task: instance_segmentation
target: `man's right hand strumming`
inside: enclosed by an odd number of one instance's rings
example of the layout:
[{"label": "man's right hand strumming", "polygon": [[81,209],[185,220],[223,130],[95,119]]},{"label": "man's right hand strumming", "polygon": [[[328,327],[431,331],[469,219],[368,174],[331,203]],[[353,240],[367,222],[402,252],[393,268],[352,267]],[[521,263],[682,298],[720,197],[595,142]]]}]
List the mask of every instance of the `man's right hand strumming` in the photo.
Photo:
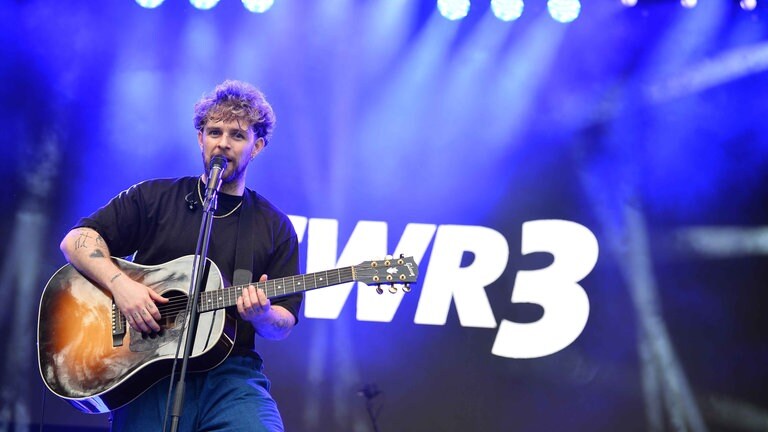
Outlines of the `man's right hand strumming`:
[{"label": "man's right hand strumming", "polygon": [[120,272],[120,276],[115,281],[114,285],[110,287],[115,303],[120,311],[125,315],[127,323],[134,329],[145,333],[158,332],[161,328],[157,321],[162,317],[155,302],[166,303],[170,300],[163,297],[148,287],[131,279]]},{"label": "man's right hand strumming", "polygon": [[126,275],[113,263],[108,246],[99,233],[90,228],[75,228],[68,233],[61,242],[60,247],[68,261],[81,272],[112,293],[115,303],[120,311],[126,316],[126,320],[133,329],[147,333],[160,331],[160,327],[157,321],[162,317],[155,303],[167,303],[169,300],[161,296],[148,287],[131,279]]}]

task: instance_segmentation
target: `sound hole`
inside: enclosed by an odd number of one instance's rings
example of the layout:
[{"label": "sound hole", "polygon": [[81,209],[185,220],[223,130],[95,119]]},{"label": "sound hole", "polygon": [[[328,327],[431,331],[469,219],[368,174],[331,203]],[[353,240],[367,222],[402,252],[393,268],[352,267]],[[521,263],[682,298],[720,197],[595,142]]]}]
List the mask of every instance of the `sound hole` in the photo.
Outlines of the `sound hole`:
[{"label": "sound hole", "polygon": [[160,334],[167,329],[179,329],[184,323],[184,318],[188,300],[188,297],[185,292],[173,290],[163,293],[163,297],[168,298],[169,302],[159,307],[161,314],[161,319],[157,322],[161,327]]},{"label": "sound hole", "polygon": [[146,333],[138,332],[131,328],[130,331],[130,350],[134,352],[140,352],[155,351],[171,342],[176,341],[180,335],[185,321],[185,312],[188,298],[185,292],[173,290],[169,290],[161,295],[169,300],[169,303],[158,305],[161,314],[161,318],[158,322],[161,328],[160,332]]}]

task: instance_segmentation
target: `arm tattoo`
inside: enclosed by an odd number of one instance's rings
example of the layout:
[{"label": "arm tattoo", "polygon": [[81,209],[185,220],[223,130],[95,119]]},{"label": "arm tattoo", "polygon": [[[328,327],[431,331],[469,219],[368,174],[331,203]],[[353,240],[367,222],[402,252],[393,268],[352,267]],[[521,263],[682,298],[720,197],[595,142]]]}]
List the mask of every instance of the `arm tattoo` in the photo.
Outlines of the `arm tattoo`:
[{"label": "arm tattoo", "polygon": [[[78,236],[75,240],[75,250],[84,249],[88,248],[89,239],[93,238],[88,231],[84,230],[78,230]],[[104,251],[101,248],[106,244],[101,236],[97,234],[94,240],[96,249],[88,257],[95,258],[101,258],[105,257]]]},{"label": "arm tattoo", "polygon": [[123,274],[121,273],[117,273],[117,274],[113,276],[110,280],[110,283],[113,282]]},{"label": "arm tattoo", "polygon": [[80,229],[78,238],[75,241],[75,250],[77,250],[83,248],[87,248],[86,242],[90,237],[87,231],[81,230]]}]

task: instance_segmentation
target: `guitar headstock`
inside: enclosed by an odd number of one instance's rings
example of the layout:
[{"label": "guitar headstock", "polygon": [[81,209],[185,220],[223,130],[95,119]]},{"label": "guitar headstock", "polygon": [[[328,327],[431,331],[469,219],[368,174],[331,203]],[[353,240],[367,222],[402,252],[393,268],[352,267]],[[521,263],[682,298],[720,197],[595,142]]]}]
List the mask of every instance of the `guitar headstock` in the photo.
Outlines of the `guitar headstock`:
[{"label": "guitar headstock", "polygon": [[382,260],[377,260],[365,261],[353,267],[354,279],[367,285],[372,286],[377,285],[376,290],[379,294],[383,293],[382,285],[389,285],[389,292],[394,294],[401,287],[404,292],[410,292],[410,284],[416,282],[418,277],[418,267],[413,257],[406,257],[402,255],[398,258],[388,257]]}]

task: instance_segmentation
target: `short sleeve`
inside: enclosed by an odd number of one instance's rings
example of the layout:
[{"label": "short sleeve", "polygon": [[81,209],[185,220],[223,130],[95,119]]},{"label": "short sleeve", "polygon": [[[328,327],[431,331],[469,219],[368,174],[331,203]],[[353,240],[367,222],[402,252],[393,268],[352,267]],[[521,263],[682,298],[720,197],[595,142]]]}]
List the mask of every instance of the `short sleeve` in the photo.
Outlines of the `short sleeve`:
[{"label": "short sleeve", "polygon": [[83,227],[91,228],[98,232],[105,241],[112,255],[121,257],[131,255],[139,248],[144,228],[148,221],[147,210],[140,184],[133,186],[122,192],[92,214],[79,220],[74,228]]}]

